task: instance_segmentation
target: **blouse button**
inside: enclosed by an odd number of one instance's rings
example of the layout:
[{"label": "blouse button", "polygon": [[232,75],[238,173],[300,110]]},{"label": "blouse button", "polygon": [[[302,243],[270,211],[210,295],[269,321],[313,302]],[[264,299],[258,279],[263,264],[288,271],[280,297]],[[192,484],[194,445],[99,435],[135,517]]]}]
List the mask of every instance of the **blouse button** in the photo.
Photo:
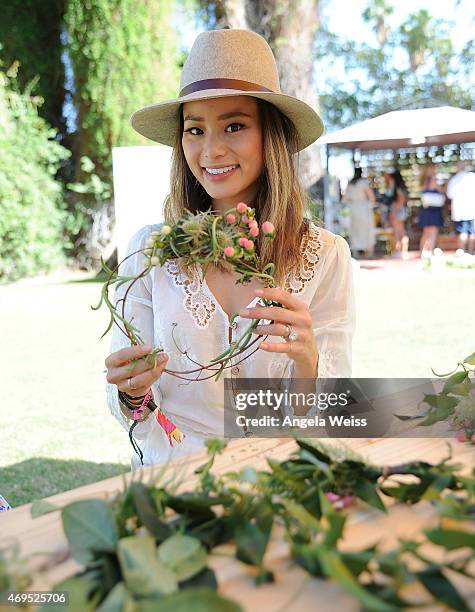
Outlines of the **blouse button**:
[{"label": "blouse button", "polygon": [[239,374],[239,370],[240,371],[239,367],[236,366],[232,368],[231,371],[232,374],[235,375]]}]

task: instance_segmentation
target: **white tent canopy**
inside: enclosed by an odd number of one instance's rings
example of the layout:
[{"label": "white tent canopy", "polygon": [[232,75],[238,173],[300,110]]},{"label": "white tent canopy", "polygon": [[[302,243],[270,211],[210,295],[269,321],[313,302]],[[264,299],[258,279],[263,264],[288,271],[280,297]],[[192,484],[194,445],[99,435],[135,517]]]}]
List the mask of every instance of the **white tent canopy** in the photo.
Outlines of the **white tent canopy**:
[{"label": "white tent canopy", "polygon": [[319,139],[318,143],[351,149],[369,150],[382,149],[393,149],[418,146],[435,146],[447,144],[459,144],[469,142],[475,142],[475,112],[449,106],[440,107],[393,111],[355,124],[327,135]]}]

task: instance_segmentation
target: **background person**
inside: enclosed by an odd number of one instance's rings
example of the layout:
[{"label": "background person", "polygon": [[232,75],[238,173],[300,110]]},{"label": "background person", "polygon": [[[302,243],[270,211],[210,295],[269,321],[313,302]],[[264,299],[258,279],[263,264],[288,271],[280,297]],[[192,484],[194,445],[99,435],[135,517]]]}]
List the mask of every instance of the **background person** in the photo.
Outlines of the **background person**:
[{"label": "background person", "polygon": [[386,201],[389,206],[389,220],[394,233],[395,246],[394,247],[394,256],[399,257],[407,258],[409,240],[405,228],[405,222],[407,219],[407,210],[406,206],[408,198],[408,192],[403,178],[399,170],[396,170],[391,173],[384,171],[385,187],[385,197]]},{"label": "background person", "polygon": [[370,256],[374,254],[375,238],[375,228],[373,210],[373,204],[375,201],[374,193],[370,187],[368,181],[362,177],[362,168],[355,168],[354,175],[347,187],[345,194],[342,201],[350,206],[350,243],[353,253],[362,252]]},{"label": "background person", "polygon": [[451,202],[451,217],[454,223],[455,229],[458,235],[459,247],[472,253],[475,253],[475,174],[466,170],[466,163],[460,160],[457,164],[457,173],[449,180],[447,188],[447,195]]},{"label": "background person", "polygon": [[444,192],[443,187],[439,186],[436,179],[435,167],[432,164],[425,166],[421,179],[421,202],[422,204],[419,215],[419,225],[422,229],[422,235],[420,241],[420,245],[421,255],[432,254],[437,242],[438,233],[444,222],[442,212],[446,197]]}]

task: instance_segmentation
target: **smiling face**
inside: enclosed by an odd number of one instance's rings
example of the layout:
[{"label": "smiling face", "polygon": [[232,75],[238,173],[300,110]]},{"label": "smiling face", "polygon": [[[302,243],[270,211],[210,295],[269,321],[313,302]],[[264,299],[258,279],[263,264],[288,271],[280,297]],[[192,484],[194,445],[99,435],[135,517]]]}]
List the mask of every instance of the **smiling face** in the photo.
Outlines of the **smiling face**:
[{"label": "smiling face", "polygon": [[224,212],[241,201],[251,204],[257,192],[259,177],[264,169],[263,156],[263,138],[259,115],[258,103],[254,98],[247,96],[233,96],[229,97],[188,102],[182,106],[184,121],[184,129],[182,137],[182,144],[185,158],[192,173],[210,196],[214,210]]}]

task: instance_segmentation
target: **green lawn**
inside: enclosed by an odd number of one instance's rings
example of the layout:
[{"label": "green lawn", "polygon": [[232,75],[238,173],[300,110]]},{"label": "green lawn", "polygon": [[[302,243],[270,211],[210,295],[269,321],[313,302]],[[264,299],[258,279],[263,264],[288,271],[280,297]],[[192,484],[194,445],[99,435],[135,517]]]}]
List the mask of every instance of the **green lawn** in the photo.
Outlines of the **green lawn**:
[{"label": "green lawn", "polygon": [[[117,474],[129,470],[131,450],[126,433],[110,415],[105,403],[104,360],[109,351],[110,336],[98,341],[108,321],[106,312],[93,312],[89,306],[98,302],[101,286],[95,282],[51,282],[28,282],[0,287],[0,314],[3,336],[0,364],[3,400],[0,405],[2,452],[0,456],[0,491],[13,506]],[[462,358],[475,350],[473,307],[475,303],[475,271],[449,269],[438,272],[423,272],[412,265],[405,270],[377,271],[360,270],[357,276],[358,325],[354,346],[354,375],[361,377],[422,377],[431,375],[430,367],[447,372]]]}]

